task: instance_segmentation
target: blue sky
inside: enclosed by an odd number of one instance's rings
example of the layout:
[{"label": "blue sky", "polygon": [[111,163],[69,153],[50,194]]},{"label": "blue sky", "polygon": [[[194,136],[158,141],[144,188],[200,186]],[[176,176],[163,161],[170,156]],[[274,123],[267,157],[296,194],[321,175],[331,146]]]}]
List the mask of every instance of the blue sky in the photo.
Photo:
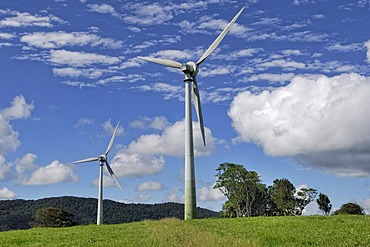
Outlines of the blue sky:
[{"label": "blue sky", "polygon": [[[182,72],[139,60],[136,56],[149,56],[171,59],[181,62],[196,61],[239,10],[245,5],[245,10],[215,52],[201,65],[198,77],[206,134],[207,146],[203,148],[196,116],[194,124],[196,180],[198,206],[219,210],[225,199],[219,192],[212,189],[218,164],[228,162],[242,164],[249,170],[258,171],[264,183],[270,186],[275,178],[287,178],[297,187],[310,186],[329,196],[335,209],[345,202],[357,202],[370,212],[370,118],[368,113],[370,104],[370,38],[369,33],[370,1],[282,0],[278,1],[256,0],[247,2],[215,0],[193,1],[115,1],[64,0],[32,1],[0,1],[0,199],[14,198],[31,199],[68,195],[97,198],[98,163],[71,165],[72,161],[97,155],[105,151],[115,125],[119,121],[120,125],[115,143],[109,155],[110,162],[123,188],[123,194],[114,184],[113,180],[106,175],[104,197],[118,201],[140,203],[183,202],[184,162],[183,120],[184,116],[184,85]],[[317,207],[312,203],[305,213],[317,213]]]}]

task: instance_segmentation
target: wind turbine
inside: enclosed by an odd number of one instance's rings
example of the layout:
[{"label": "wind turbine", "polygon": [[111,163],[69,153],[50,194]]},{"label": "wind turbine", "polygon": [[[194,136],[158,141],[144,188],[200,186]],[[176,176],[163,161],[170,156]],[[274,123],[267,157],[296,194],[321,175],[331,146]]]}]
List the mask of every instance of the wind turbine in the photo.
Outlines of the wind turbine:
[{"label": "wind turbine", "polygon": [[97,219],[97,225],[99,225],[103,223],[103,169],[104,163],[106,166],[108,171],[122,192],[122,189],[112,169],[107,160],[107,156],[113,144],[119,124],[118,122],[117,125],[114,131],[105,153],[97,157],[94,157],[72,162],[73,164],[89,162],[98,161],[100,162],[99,184],[98,202]]},{"label": "wind turbine", "polygon": [[203,118],[202,114],[199,91],[196,76],[198,73],[200,64],[215,50],[245,8],[243,7],[214,41],[196,63],[191,61],[183,64],[172,60],[159,58],[145,57],[138,56],[139,59],[173,68],[180,69],[185,75],[184,81],[185,83],[185,201],[184,220],[196,218],[196,194],[195,183],[194,160],[193,133],[192,126],[191,96],[191,86],[193,91],[193,97],[196,111],[200,126],[201,133],[204,145],[206,145],[205,138]]}]

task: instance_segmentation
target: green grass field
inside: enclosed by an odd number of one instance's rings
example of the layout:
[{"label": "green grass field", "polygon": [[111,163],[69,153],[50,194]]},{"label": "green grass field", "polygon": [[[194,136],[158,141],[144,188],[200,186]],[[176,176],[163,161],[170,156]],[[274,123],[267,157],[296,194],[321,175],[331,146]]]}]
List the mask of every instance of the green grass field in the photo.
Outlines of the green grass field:
[{"label": "green grass field", "polygon": [[361,216],[342,215],[329,217],[319,216],[291,217],[260,217],[233,219],[207,219],[187,221],[182,221],[175,219],[168,219],[156,221],[147,221],[114,225],[103,225],[99,226],[93,225],[64,228],[36,228],[28,230],[9,231],[0,233],[0,246],[141,246],[210,246],[214,247],[219,246],[362,246],[370,246],[370,216]]}]

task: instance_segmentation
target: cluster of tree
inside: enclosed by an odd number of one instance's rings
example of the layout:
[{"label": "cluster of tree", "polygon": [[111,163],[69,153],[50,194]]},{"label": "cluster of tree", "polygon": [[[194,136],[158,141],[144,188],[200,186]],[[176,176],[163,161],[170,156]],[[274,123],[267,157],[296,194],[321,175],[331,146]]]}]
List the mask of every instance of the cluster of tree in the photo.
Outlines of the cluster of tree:
[{"label": "cluster of tree", "polygon": [[317,195],[317,190],[313,188],[302,188],[297,191],[293,184],[287,178],[274,180],[272,186],[268,186],[263,184],[258,173],[254,171],[247,171],[244,166],[238,164],[228,163],[223,163],[218,166],[216,175],[217,179],[214,187],[220,190],[228,199],[223,206],[221,214],[224,217],[258,216],[293,215],[301,215],[304,209]]},{"label": "cluster of tree", "polygon": [[[247,171],[244,166],[238,164],[228,163],[223,163],[218,166],[216,175],[217,179],[214,187],[220,190],[228,199],[223,206],[221,213],[222,217],[262,216],[297,215],[302,215],[304,209],[308,204],[314,200],[318,193],[317,189],[311,188],[301,188],[297,190],[291,182],[287,178],[273,180],[273,185],[269,186],[263,184],[258,173],[254,171]],[[333,214],[354,214],[365,215],[364,209],[359,205],[355,203],[347,203],[342,205],[340,209],[336,210]],[[325,215],[329,215],[332,209],[332,205],[329,198],[326,194],[320,193],[316,202],[319,208]]]},{"label": "cluster of tree", "polygon": [[[20,229],[27,229],[34,225],[36,221],[36,213],[39,209],[56,208],[69,212],[73,215],[67,217],[67,219],[74,223],[83,225],[90,224],[96,224],[97,199],[91,198],[69,197],[70,196],[62,197],[47,198],[36,200],[20,200],[22,199],[0,201],[0,231]],[[111,224],[125,223],[150,219],[175,218],[183,219],[184,213],[184,205],[179,203],[142,204],[128,204],[117,202],[110,200],[104,200],[104,224]],[[217,217],[219,213],[207,209],[197,208],[197,218],[206,218]]]}]

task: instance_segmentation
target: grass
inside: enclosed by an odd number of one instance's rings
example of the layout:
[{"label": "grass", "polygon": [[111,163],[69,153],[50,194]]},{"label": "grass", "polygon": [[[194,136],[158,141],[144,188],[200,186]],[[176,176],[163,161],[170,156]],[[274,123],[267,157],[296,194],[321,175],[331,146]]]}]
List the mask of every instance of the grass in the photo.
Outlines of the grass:
[{"label": "grass", "polygon": [[41,228],[4,232],[0,232],[0,246],[141,246],[167,246],[200,246],[204,247],[231,246],[359,246],[370,246],[370,216],[339,215],[327,217],[323,216],[288,217],[262,217],[231,219],[207,219],[187,221],[182,221],[175,219],[167,219],[155,221],[147,221],[123,224],[98,226],[94,225],[72,227],[68,228]]}]

